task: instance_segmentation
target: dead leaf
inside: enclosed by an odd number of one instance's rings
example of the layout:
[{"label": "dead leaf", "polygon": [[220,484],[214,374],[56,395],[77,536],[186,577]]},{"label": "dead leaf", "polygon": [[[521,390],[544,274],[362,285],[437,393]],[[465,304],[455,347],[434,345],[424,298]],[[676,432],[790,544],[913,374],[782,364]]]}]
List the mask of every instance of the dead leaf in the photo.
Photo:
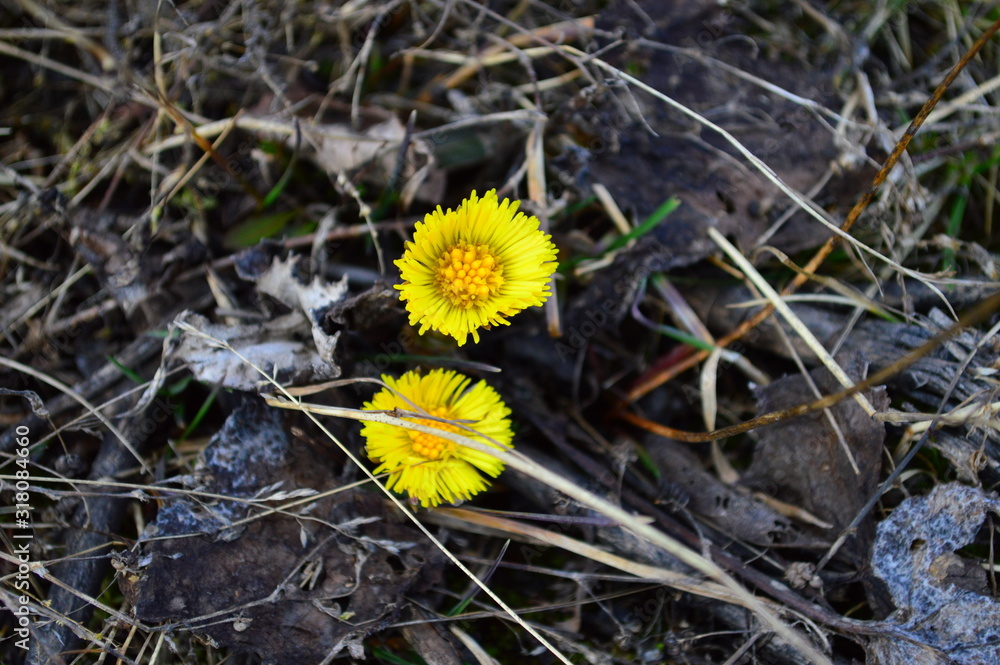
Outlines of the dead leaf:
[{"label": "dead leaf", "polygon": [[[406,129],[396,116],[392,115],[386,121],[372,125],[360,132],[347,125],[321,125],[310,129],[310,133],[319,139],[319,146],[314,158],[332,178],[364,169],[362,175],[365,181],[383,187],[398,175],[403,193],[403,200],[408,206],[415,198],[425,201],[438,202],[443,196],[447,178],[435,159],[433,145],[425,140],[406,136]],[[400,149],[406,140],[405,154],[401,155]]]},{"label": "dead leaf", "polygon": [[687,509],[714,525],[725,534],[755,545],[766,546],[819,546],[822,541],[803,532],[793,521],[754,497],[744,488],[726,485],[714,475],[705,470],[695,455],[682,444],[662,437],[651,437],[646,440],[646,448],[661,474],[660,484],[666,495],[665,501],[677,501],[683,503]]},{"label": "dead leaf", "polygon": [[[224,325],[211,323],[203,316],[190,312],[183,312],[173,323],[185,331],[178,346],[172,351],[172,358],[180,362],[188,363],[190,369],[198,380],[213,385],[254,393],[266,375],[284,384],[297,384],[322,381],[336,378],[340,373],[339,367],[323,358],[312,346],[297,339],[294,329],[302,325],[287,326],[288,320],[284,317],[262,325]],[[240,355],[218,343],[223,341]],[[302,324],[306,323],[300,314],[296,314]]]},{"label": "dead leaf", "polygon": [[208,445],[194,477],[181,479],[186,487],[231,498],[222,500],[181,493],[164,494],[164,506],[142,537],[138,581],[129,579],[138,618],[145,622],[168,622],[174,630],[192,630],[240,652],[257,654],[265,663],[313,665],[342,652],[363,659],[361,639],[379,628],[405,605],[404,594],[417,582],[425,563],[436,557],[417,530],[401,523],[377,494],[353,489],[237,525],[238,521],[256,516],[273,502],[253,507],[245,501],[279,486],[292,493],[302,489],[331,490],[337,485],[315,449],[290,441],[278,413],[252,400],[239,407]]},{"label": "dead leaf", "polygon": [[333,355],[340,332],[328,334],[321,323],[325,313],[344,299],[348,292],[348,280],[345,275],[339,282],[329,283],[314,275],[308,283],[301,282],[296,275],[299,256],[293,255],[284,260],[274,256],[268,268],[260,272],[252,272],[242,269],[252,262],[237,261],[237,271],[241,278],[256,282],[258,290],[274,298],[293,310],[301,311],[309,321],[314,344],[321,358],[331,364],[335,364]]},{"label": "dead leaf", "polygon": [[967,564],[955,552],[973,541],[988,512],[1000,515],[1000,497],[979,489],[953,483],[936,487],[927,496],[906,498],[878,528],[871,561],[873,573],[885,582],[897,610],[888,620],[907,632],[909,640],[883,635],[873,641],[868,662],[872,665],[900,665],[914,663],[955,663],[959,665],[994,665],[1000,661],[1000,605],[990,594],[982,567]]},{"label": "dead leaf", "polygon": [[[744,159],[719,133],[665,107],[664,102],[613,84],[575,100],[566,127],[576,145],[562,157],[568,163],[564,180],[604,186],[637,223],[648,217],[672,195],[683,204],[630,250],[623,250],[603,279],[596,278],[582,299],[584,312],[600,305],[614,285],[619,285],[619,299],[630,302],[635,289],[626,288],[637,271],[674,269],[697,262],[716,249],[706,240],[706,228],[714,227],[748,252],[763,240],[790,253],[820,244],[831,234],[818,221],[795,209],[787,196]],[[813,107],[841,108],[836,69],[819,70],[813,65],[760,55],[745,37],[743,18],[724,3],[705,0],[689,2],[657,0],[643,3],[612,3],[598,16],[598,29],[610,34],[645,35],[649,43],[630,42],[627,49],[612,50],[605,57],[608,63],[626,71],[640,71],[638,78],[651,87],[704,116],[733,135],[752,153],[763,160],[785,184],[799,192],[807,192],[822,184],[813,200],[822,208],[836,209],[865,189],[872,174],[854,166],[864,154],[859,144],[835,135],[828,122]],[[751,81],[753,76],[787,92],[784,96]],[[569,330],[584,323],[574,319],[572,305],[566,319]],[[787,93],[807,101],[796,104]],[[780,225],[774,224],[788,212],[788,218]],[[651,265],[643,258],[656,256]],[[750,76],[736,76],[735,69]]]},{"label": "dead leaf", "polygon": [[[298,256],[281,259],[274,255],[274,247],[264,244],[241,253],[236,262],[237,272],[243,279],[255,282],[259,291],[273,298],[293,311],[262,324],[224,325],[210,323],[206,318],[191,312],[182,313],[174,323],[186,332],[172,354],[175,359],[189,363],[193,373],[201,381],[253,393],[265,375],[284,383],[318,382],[338,377],[341,370],[333,358],[340,331],[328,333],[324,325],[325,314],[343,300],[348,292],[347,278],[329,284],[316,275],[306,284],[297,277]],[[219,343],[228,344],[238,355]],[[311,337],[311,344],[303,340],[307,335]]]},{"label": "dead leaf", "polygon": [[285,259],[273,258],[270,266],[258,275],[248,275],[239,270],[239,263],[237,267],[241,278],[256,282],[259,291],[273,297],[292,309],[299,309],[308,314],[327,307],[343,299],[347,291],[347,277],[335,283],[326,283],[318,276],[314,275],[308,283],[301,282],[297,276],[296,271],[300,257],[296,254]]},{"label": "dead leaf", "polygon": [[[861,473],[856,473],[835,431],[822,411],[770,425],[759,430],[759,439],[751,465],[742,478],[743,485],[800,508],[832,525],[835,531],[823,535],[834,538],[853,520],[877,487],[885,429],[884,424],[870,419],[853,400],[845,400],[830,410]],[[759,413],[781,410],[811,400],[812,392],[803,376],[790,376],[775,381],[758,391]],[[856,561],[866,560],[871,534],[871,523],[866,521],[846,545]],[[841,387],[824,367],[809,373],[822,395],[829,394]],[[842,355],[838,360],[852,380],[860,380],[865,373],[866,364],[856,355],[845,362]],[[864,393],[880,412],[889,406],[885,389],[881,387]]]}]

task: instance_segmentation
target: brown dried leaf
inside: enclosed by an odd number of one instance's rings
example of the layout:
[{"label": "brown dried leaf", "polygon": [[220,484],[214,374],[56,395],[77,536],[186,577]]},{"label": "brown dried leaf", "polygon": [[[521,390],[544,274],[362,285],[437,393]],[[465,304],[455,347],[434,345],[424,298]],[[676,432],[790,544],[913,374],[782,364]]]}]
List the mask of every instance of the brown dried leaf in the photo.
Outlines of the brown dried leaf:
[{"label": "brown dried leaf", "polygon": [[[715,251],[705,232],[712,226],[748,253],[762,241],[790,252],[818,245],[831,234],[818,221],[795,209],[789,199],[717,133],[644,94],[634,94],[623,86],[608,88],[576,104],[567,124],[575,141],[585,149],[574,152],[568,176],[578,181],[604,185],[626,213],[641,221],[673,195],[683,204],[631,249],[621,251],[616,261],[598,275],[582,298],[582,311],[594,310],[609,296],[630,304],[635,289],[627,286],[647,269],[668,270],[695,263]],[[769,166],[786,185],[799,192],[809,192],[821,184],[814,201],[829,210],[850,200],[867,186],[870,175],[855,165],[863,163],[864,148],[836,135],[814,106],[841,107],[836,70],[820,70],[807,63],[759,57],[745,37],[743,18],[722,2],[657,0],[644,3],[612,3],[598,17],[598,28],[610,34],[644,35],[650,42],[634,42],[605,56],[608,62],[625,71],[643,70],[638,79],[726,130]],[[584,324],[569,308],[567,330]],[[748,77],[766,80],[773,88],[762,87]],[[627,306],[614,311],[618,322]],[[748,76],[739,78],[733,70],[743,70]],[[788,212],[788,220],[775,225]],[[777,94],[774,87],[791,94]]]},{"label": "brown dried leaf", "polygon": [[[846,400],[830,409],[861,472],[856,473],[834,430],[822,411],[777,423],[759,430],[760,437],[751,465],[741,481],[743,485],[799,507],[833,526],[837,533],[824,535],[835,536],[853,520],[877,486],[881,464],[881,454],[885,433],[885,425],[869,418],[853,400]],[[778,411],[807,401],[812,394],[803,376],[789,376],[774,382],[758,391],[759,413]],[[851,553],[860,560],[865,557],[871,534],[870,522],[846,543]],[[841,387],[824,367],[809,373],[822,395],[834,392]],[[867,365],[855,355],[846,362],[839,358],[844,371],[855,381],[862,379]],[[880,412],[889,405],[885,390],[881,387],[864,393]]]},{"label": "brown dried leaf", "polygon": [[[238,525],[272,503],[250,509],[246,502],[185,495],[167,502],[143,536],[138,566],[125,590],[135,598],[136,616],[144,622],[170,622],[174,629],[192,630],[236,651],[256,653],[266,663],[312,665],[345,650],[355,657],[363,657],[360,639],[383,626],[404,604],[404,594],[416,582],[426,561],[433,556],[417,531],[399,522],[377,495],[353,489]],[[330,490],[336,485],[313,449],[290,442],[277,412],[249,401],[233,413],[209,445],[194,477],[182,479],[201,490],[238,499],[273,495],[274,488]]]},{"label": "brown dried leaf", "polygon": [[796,527],[794,522],[754,497],[743,488],[726,485],[702,467],[696,456],[682,444],[662,437],[650,437],[646,442],[647,451],[661,473],[660,483],[666,492],[678,495],[671,498],[683,501],[691,512],[710,522],[726,534],[755,545],[766,546],[817,546],[821,542]]}]

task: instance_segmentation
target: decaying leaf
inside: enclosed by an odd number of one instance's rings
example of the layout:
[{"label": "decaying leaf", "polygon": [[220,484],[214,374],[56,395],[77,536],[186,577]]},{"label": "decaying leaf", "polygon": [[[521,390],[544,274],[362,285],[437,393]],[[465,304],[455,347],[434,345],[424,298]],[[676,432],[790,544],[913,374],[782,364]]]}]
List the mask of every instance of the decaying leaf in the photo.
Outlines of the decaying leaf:
[{"label": "decaying leaf", "polygon": [[683,445],[662,437],[649,437],[646,442],[646,448],[661,474],[660,482],[669,499],[681,500],[689,510],[717,527],[725,534],[755,545],[768,546],[818,546],[821,541],[798,528],[793,521],[752,496],[745,488],[726,485],[713,474],[704,469],[694,454]]},{"label": "decaying leaf", "polygon": [[984,571],[978,564],[961,558],[956,552],[973,541],[988,512],[1000,514],[1000,498],[979,489],[952,483],[934,488],[928,496],[905,499],[878,528],[872,558],[873,573],[884,581],[897,608],[889,620],[907,632],[912,639],[904,640],[897,637],[881,636],[873,641],[869,659],[869,665],[888,665],[954,663],[961,665],[994,665],[1000,661],[1000,604],[991,596]]},{"label": "decaying leaf", "polygon": [[126,313],[132,315],[150,296],[148,272],[151,267],[148,261],[140,261],[140,257],[120,236],[98,228],[88,228],[82,224],[74,228],[71,239],[81,256],[85,257]]},{"label": "decaying leaf", "polygon": [[[836,431],[822,411],[783,421],[759,430],[759,440],[751,465],[741,481],[745,486],[797,507],[833,526],[833,530],[823,535],[835,538],[856,516],[878,484],[885,425],[872,419],[852,400],[845,400],[829,410],[838,425],[848,449],[844,449]],[[797,375],[779,379],[758,391],[759,411],[766,414],[806,402],[813,395],[805,379]],[[871,535],[871,523],[866,521],[847,542],[848,552],[859,562],[865,558]],[[830,394],[841,387],[824,367],[809,373],[822,395]],[[853,381],[860,380],[865,373],[866,363],[856,356],[840,364]],[[885,390],[881,387],[864,393],[876,409],[883,410],[889,405]],[[857,473],[848,455],[852,456],[857,466]]]},{"label": "decaying leaf", "polygon": [[[337,484],[316,450],[289,440],[278,413],[250,400],[235,411],[207,447],[194,477],[181,478],[186,488],[232,499],[187,493],[166,494],[159,515],[142,536],[139,569],[126,584],[140,620],[205,635],[218,644],[258,655],[264,663],[313,665],[341,652],[362,659],[361,639],[379,628],[403,606],[403,596],[419,579],[425,562],[434,556],[417,531],[397,520],[377,494],[356,490],[332,493]],[[277,502],[249,501],[277,485],[289,492],[304,488],[318,489],[325,494],[277,513],[263,514]]]},{"label": "decaying leaf", "polygon": [[[950,413],[967,406],[987,406],[993,399],[996,367],[1000,365],[997,343],[975,329],[967,329],[888,380],[894,398],[913,405],[904,409],[935,413],[943,404],[942,413]],[[871,362],[871,372],[883,369],[902,358],[952,323],[947,314],[936,307],[941,304],[940,296],[917,283],[908,283],[905,287],[919,297],[918,306],[929,310],[927,315],[915,315],[911,322],[892,322],[870,317],[861,320],[842,343],[842,354],[860,354]],[[947,457],[962,480],[974,483],[982,472],[986,482],[995,482],[1000,475],[1000,430],[994,427],[977,427],[976,418],[971,418],[960,428],[950,427],[939,429],[930,442]],[[690,301],[712,331],[730,331],[757,312],[757,308],[738,306],[754,297],[743,287],[731,288],[703,287],[695,291]],[[843,334],[843,317],[836,309],[795,302],[791,307],[795,313],[826,347],[832,347]],[[772,326],[777,325],[772,317],[744,339],[752,346],[787,358],[789,352]],[[986,297],[986,289],[974,282],[956,288],[948,294],[954,309],[960,310]],[[792,343],[808,365],[816,362],[812,352],[793,336]],[[900,308],[905,300],[896,287],[894,295],[887,283],[886,304]]]},{"label": "decaying leaf", "polygon": [[[339,377],[339,368],[323,358],[313,346],[300,340],[294,331],[282,325],[284,321],[280,319],[260,325],[233,325],[213,324],[204,317],[192,312],[184,312],[174,321],[185,333],[172,355],[175,360],[186,363],[199,381],[232,389],[253,392],[264,378],[258,370],[280,382],[301,383],[321,381]],[[218,344],[218,340],[227,344],[240,355]]]},{"label": "decaying leaf", "polygon": [[[333,178],[364,168],[363,178],[368,182],[383,186],[399,177],[404,184],[404,197],[408,205],[415,198],[427,201],[439,201],[444,193],[445,174],[437,165],[432,146],[427,141],[406,136],[406,129],[395,115],[390,115],[388,119],[359,132],[346,125],[324,125],[309,130],[320,142],[314,158]],[[401,146],[406,152],[400,154]]]},{"label": "decaying leaf", "polygon": [[[613,265],[603,269],[584,298],[586,310],[602,303],[611,285],[619,285],[624,300],[631,300],[627,283],[645,269],[666,270],[693,263],[714,251],[704,232],[712,226],[746,249],[766,243],[791,251],[820,244],[830,233],[818,221],[794,209],[795,204],[761,173],[740,163],[735,148],[718,133],[645,94],[633,94],[631,89],[608,87],[574,112],[568,124],[587,151],[574,151],[573,177],[606,187],[625,212],[642,221],[670,196],[678,197],[683,205],[631,249],[623,250]],[[836,69],[803,67],[801,63],[762,58],[745,41],[731,9],[716,2],[657,0],[643,3],[611,3],[598,17],[596,26],[610,34],[645,35],[650,42],[635,41],[626,49],[611,50],[607,61],[623,70],[640,70],[641,81],[734,134],[745,148],[763,160],[783,182],[800,193],[819,187],[815,199],[822,207],[843,205],[866,186],[870,176],[857,166],[866,158],[858,143],[836,134],[815,107],[840,107]],[[569,328],[579,324],[571,311],[567,318]],[[778,87],[796,96],[774,94]],[[736,75],[735,71],[746,72],[759,79]],[[649,178],[637,178],[635,174],[656,174]]]},{"label": "decaying leaf", "polygon": [[237,263],[237,271],[241,278],[256,282],[259,291],[273,297],[292,309],[299,309],[308,314],[326,308],[342,299],[348,290],[346,277],[335,283],[326,283],[318,276],[314,276],[309,283],[302,283],[296,275],[296,269],[300,256],[294,255],[285,259],[273,258],[269,268],[258,274],[249,274],[241,268],[242,263]]},{"label": "decaying leaf", "polygon": [[[275,256],[265,247],[256,247],[243,253],[236,262],[237,272],[243,279],[255,282],[260,292],[277,300],[293,311],[258,325],[233,325],[213,324],[199,314],[183,312],[174,323],[186,333],[171,354],[177,360],[189,363],[193,373],[201,381],[245,391],[254,391],[263,377],[258,369],[269,377],[297,383],[328,380],[340,376],[340,369],[333,358],[340,331],[328,333],[323,323],[326,313],[343,300],[348,291],[347,278],[329,284],[316,275],[306,284],[296,276],[297,256],[282,259]],[[219,343],[229,344],[243,359]]]},{"label": "decaying leaf", "polygon": [[301,311],[308,319],[315,347],[323,359],[329,363],[334,364],[333,353],[340,333],[327,334],[322,324],[323,315],[332,307],[344,299],[348,291],[347,276],[335,283],[324,282],[319,276],[315,276],[307,283],[301,283],[295,274],[299,258],[296,254],[285,259],[273,257],[267,268],[259,272],[251,271],[246,268],[252,261],[240,261],[236,263],[237,271],[241,278],[256,282],[259,291],[276,299],[294,311]]}]

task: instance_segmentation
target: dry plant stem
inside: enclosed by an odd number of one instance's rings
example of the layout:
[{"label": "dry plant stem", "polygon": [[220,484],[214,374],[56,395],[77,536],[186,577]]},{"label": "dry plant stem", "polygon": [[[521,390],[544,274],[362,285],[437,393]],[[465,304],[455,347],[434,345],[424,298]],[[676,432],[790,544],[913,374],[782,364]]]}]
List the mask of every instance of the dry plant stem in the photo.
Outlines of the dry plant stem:
[{"label": "dry plant stem", "polygon": [[468,529],[469,525],[483,527],[484,532],[494,535],[500,534],[504,537],[517,539],[528,543],[559,547],[578,555],[631,574],[638,578],[662,583],[679,590],[733,604],[742,605],[741,601],[722,586],[660,567],[638,563],[576,539],[522,522],[462,508],[438,508],[433,509],[434,516],[443,515],[446,519],[442,524],[450,528],[461,527]]},{"label": "dry plant stem", "polygon": [[[224,171],[240,184],[245,193],[252,197],[258,205],[262,205],[264,198],[241,174],[236,172],[224,157],[218,153],[214,146],[205,138],[200,135],[190,121],[168,100],[157,95],[160,107],[179,127],[184,129],[185,135],[190,137],[204,153],[208,154]],[[222,131],[230,131],[234,125],[238,124],[235,118],[226,122]]]},{"label": "dry plant stem", "polygon": [[[53,622],[66,622],[68,626],[80,639],[85,640],[112,656],[129,665],[138,665],[135,661],[127,657],[110,644],[110,640],[106,641],[80,624],[72,621],[67,622],[65,618],[49,608],[44,602],[32,601],[31,606],[34,613]],[[36,658],[47,665],[51,663],[65,663],[59,657],[59,653],[50,651],[41,653],[42,649],[48,646],[38,639],[38,625],[42,622],[36,621],[28,625],[33,639],[32,646],[40,652]],[[15,594],[4,589],[0,589],[0,600],[13,613],[16,607],[20,606]],[[32,564],[34,570],[41,578],[51,581],[51,575],[39,564]],[[16,567],[19,563],[17,559],[0,551],[0,560],[4,560]],[[110,608],[111,615],[114,615],[114,610]]]},{"label": "dry plant stem", "polygon": [[106,427],[118,440],[121,444],[141,465],[144,472],[152,473],[145,461],[134,448],[124,433],[113,423],[95,406],[69,386],[54,378],[16,361],[0,357],[0,364],[33,377],[56,388],[77,402],[86,409]]},{"label": "dry plant stem", "polygon": [[[499,450],[461,435],[430,427],[397,416],[425,418],[425,414],[375,412],[292,402],[272,396],[265,396],[268,405],[302,411],[308,414],[318,414],[387,424],[417,431],[447,439],[456,443],[494,456],[509,466],[536,479],[610,518],[623,527],[674,556],[687,565],[707,575],[725,587],[760,619],[811,662],[818,664],[829,665],[831,661],[802,636],[784,623],[758,599],[751,594],[715,563],[681,545],[678,541],[614,504],[582,488],[514,450]],[[483,584],[483,588],[495,602],[503,603]],[[394,503],[400,501],[393,496]],[[543,640],[539,634],[536,639]]]},{"label": "dry plant stem", "polygon": [[[610,574],[581,573],[536,566],[515,564],[508,564],[511,568],[562,579],[567,579],[579,584],[594,580],[624,583],[637,583],[633,591],[611,591],[599,595],[589,594],[589,603],[602,602],[630,596],[637,592],[654,591],[662,585],[653,582],[647,583],[636,579],[633,575],[622,574],[618,575]],[[499,614],[493,609],[468,610],[452,617],[435,617],[425,621],[410,620],[397,622],[394,627],[401,627],[421,623],[447,623],[457,619],[466,620],[486,618],[498,618]],[[572,610],[580,606],[579,596],[574,593],[575,598],[527,607],[518,611],[523,614],[549,611]],[[481,565],[491,565],[496,560],[487,560],[469,555],[468,561]],[[430,520],[453,524],[460,524],[454,520],[441,518],[435,515]],[[483,535],[494,535],[502,532],[482,528]],[[474,529],[470,529],[474,533],[478,532]]]},{"label": "dry plant stem", "polygon": [[594,183],[592,189],[603,207],[605,212],[614,224],[618,231],[621,235],[626,235],[633,230],[628,221],[610,192],[602,183]]},{"label": "dry plant stem", "polygon": [[17,4],[21,5],[23,10],[48,27],[57,29],[67,41],[80,47],[86,51],[98,61],[105,72],[110,72],[114,70],[117,64],[113,56],[102,46],[91,39],[81,30],[62,21],[58,15],[33,0],[17,0]]},{"label": "dry plant stem", "polygon": [[[284,239],[281,244],[284,249],[295,249],[308,248],[317,242],[327,242],[358,237],[371,233],[371,228],[366,223],[334,228],[326,233],[322,239],[318,239],[315,233]],[[405,220],[388,222],[374,222],[372,226],[376,232],[396,232],[403,233],[413,228],[413,222]],[[181,283],[200,277],[206,273],[206,266],[199,266],[177,275],[176,283]],[[220,270],[232,268],[235,263],[235,255],[230,255],[213,261],[207,268],[213,270]]]},{"label": "dry plant stem", "polygon": [[[887,318],[894,315],[903,316],[901,311],[880,304],[872,299],[877,289],[877,285],[871,284],[866,292],[857,291],[836,279],[813,273],[806,273],[784,253],[772,246],[763,246],[759,251],[768,253],[774,256],[782,265],[796,273],[806,275],[807,279],[814,281],[819,285],[839,295],[844,300],[838,301],[848,304],[861,311],[865,311]],[[819,294],[811,296],[796,296],[789,294],[783,298],[787,302],[811,298],[818,302],[823,297]],[[879,278],[886,279],[891,273],[887,266]],[[745,303],[746,306],[754,306],[768,303],[761,301],[750,303]],[[831,352],[835,356],[838,345]],[[829,301],[837,303],[836,299]]]},{"label": "dry plant stem", "polygon": [[536,59],[555,53],[556,49],[548,47],[533,47],[520,50],[520,54],[505,52],[498,52],[494,55],[479,57],[465,53],[457,52],[444,52],[435,50],[415,49],[408,50],[405,54],[448,64],[463,65],[471,65],[480,69],[509,63],[517,61],[520,55],[527,58]]},{"label": "dry plant stem", "polygon": [[[557,47],[552,43],[561,43],[589,38],[595,24],[594,17],[582,17],[584,18],[561,22],[512,36],[506,40],[513,48],[521,47],[533,42],[539,42],[546,44],[546,48],[556,51]],[[440,85],[447,89],[453,89],[476,74],[486,64],[485,60],[502,53],[506,46],[502,45],[493,45],[485,49],[483,53],[472,62],[468,62],[447,77]],[[425,92],[418,98],[425,102],[430,100],[430,93]],[[463,60],[468,61],[467,57],[463,56]]]},{"label": "dry plant stem", "polygon": [[[847,388],[853,387],[853,383],[843,370],[812,333],[792,311],[791,309],[745,257],[713,227],[708,227],[708,235],[737,265],[746,277],[767,297],[772,308],[776,309],[841,385]],[[860,393],[856,393],[852,396],[869,417],[877,412],[867,399]]]},{"label": "dry plant stem", "polygon": [[[58,265],[41,261],[1,241],[0,242],[0,256],[6,257],[18,262],[43,270],[50,272],[56,272],[61,268]],[[38,308],[37,304],[33,309]],[[24,316],[21,318],[28,318]]]},{"label": "dry plant stem", "polygon": [[448,629],[473,655],[480,665],[500,665],[498,661],[488,654],[485,649],[467,633],[457,626],[451,625]]},{"label": "dry plant stem", "polygon": [[344,172],[338,170],[336,180],[336,184],[340,187],[355,200],[359,208],[359,215],[364,221],[368,230],[376,256],[379,269],[379,275],[386,276],[386,266],[383,251],[371,216],[372,212],[371,207],[365,203],[361,194],[357,188]]},{"label": "dry plant stem", "polygon": [[119,93],[111,77],[101,78],[90,75],[47,57],[30,52],[11,45],[4,41],[0,41],[0,54],[9,56],[61,74],[69,78],[78,80],[94,88],[113,94]]},{"label": "dry plant stem", "polygon": [[[534,124],[526,143],[527,180],[530,200],[534,204],[536,215],[540,221],[540,229],[544,232],[548,233],[550,229],[548,210],[547,189],[545,175],[545,157],[543,141],[545,122],[539,118]],[[558,290],[553,286],[551,293],[544,306],[545,310],[547,329],[551,337],[557,338],[562,336],[562,327],[559,313]]]},{"label": "dry plant stem", "polygon": [[[982,34],[936,88],[915,117],[873,180],[872,184],[851,209],[840,228],[845,234],[851,229],[863,211],[869,204],[923,123],[946,91],[965,67],[1000,28],[1000,18]],[[660,375],[634,387],[628,394],[628,401],[635,401],[655,388],[704,360],[709,355],[707,351],[702,350],[672,367]],[[781,292],[783,296],[791,294],[803,285],[834,249],[838,236],[831,236],[803,269]],[[717,344],[724,347],[737,340],[764,321],[773,311],[773,306],[768,305],[721,339]]]},{"label": "dry plant stem", "polygon": [[[236,128],[250,132],[261,132],[273,134],[283,137],[293,137],[297,130],[294,122],[276,119],[237,114],[227,118],[205,122],[190,130],[197,137],[206,140],[219,134],[235,123]],[[540,118],[545,119],[537,110],[513,110],[460,119],[426,130],[415,132],[410,139],[432,139],[446,132],[455,131],[488,123],[536,121]],[[366,139],[338,128],[312,123],[303,123],[302,131],[308,136],[324,139],[377,142],[382,143],[381,139]],[[190,140],[187,135],[173,135],[143,147],[142,154],[153,155],[164,151],[182,147]],[[396,150],[396,144],[387,145],[386,150]]]},{"label": "dry plant stem", "polygon": [[386,20],[391,14],[399,3],[398,0],[387,4],[372,23],[364,42],[351,66],[355,73],[354,89],[352,95],[350,118],[352,127],[356,129],[360,127],[360,112],[362,92],[371,52],[377,35]]},{"label": "dry plant stem", "polygon": [[[869,204],[919,129],[938,103],[943,95],[966,66],[978,53],[1000,28],[1000,18],[982,34],[960,60],[949,72],[922,107],[899,140],[883,166],[875,177],[871,186],[852,208],[841,226],[841,230],[846,233],[851,229],[863,211]],[[786,295],[802,286],[808,278],[808,274],[814,273],[832,251],[837,241],[836,237],[830,237],[804,268],[804,273],[797,275],[781,294]]]},{"label": "dry plant stem", "polygon": [[853,386],[818,400],[781,411],[769,413],[739,424],[704,433],[681,430],[653,422],[624,410],[618,414],[621,418],[646,430],[676,440],[691,443],[703,443],[740,434],[750,430],[833,406],[845,398],[883,383],[899,372],[907,368],[965,327],[971,326],[1000,310],[1000,292],[997,292],[971,309],[949,328],[939,333],[895,362],[873,374]]},{"label": "dry plant stem", "polygon": [[[47,403],[48,418],[56,418],[77,404],[80,397],[87,398],[101,393],[123,378],[120,367],[109,363],[84,380],[74,385],[69,391]],[[131,367],[143,365],[161,351],[162,340],[141,336],[127,346],[117,357],[122,366]],[[13,450],[17,427],[25,426],[35,432],[50,423],[33,413],[16,425],[8,428],[0,438],[0,453],[9,453]]]},{"label": "dry plant stem", "polygon": [[768,81],[723,61],[711,57],[696,48],[682,47],[662,43],[643,38],[634,40],[634,45],[641,47],[646,47],[675,54],[682,54],[707,66],[715,67],[731,75],[749,82],[767,91],[795,104],[836,121],[863,127],[863,124],[854,122],[845,117],[810,99],[795,94]]},{"label": "dry plant stem", "polygon": [[997,75],[985,82],[965,92],[942,106],[926,117],[925,122],[930,125],[939,122],[956,111],[966,109],[968,104],[975,100],[985,96],[1000,87],[1000,75]]},{"label": "dry plant stem", "polygon": [[[337,530],[338,526],[318,517],[293,511],[297,507],[300,511],[304,506],[369,483],[368,479],[342,485],[328,491],[312,493],[292,499],[275,506],[266,505],[280,500],[272,495],[251,499],[195,490],[112,481],[106,477],[99,479],[35,478],[34,483],[42,482],[69,485],[75,489],[68,491],[46,489],[46,496],[55,499],[66,497],[121,497],[143,501],[156,500],[163,501],[178,496],[192,497],[199,500],[224,501],[243,504],[255,511],[247,517],[231,522],[228,527],[236,527],[251,523],[274,514],[284,515],[300,521],[316,523]],[[175,540],[183,538],[197,538],[205,535],[200,533],[144,538],[145,543],[161,540]],[[0,474],[0,480],[11,482],[18,480],[13,474]],[[107,491],[99,492],[96,488],[106,488]],[[89,487],[96,489],[92,490],[78,489]],[[123,472],[128,473],[131,469],[125,468]]]},{"label": "dry plant stem", "polygon": [[117,107],[115,104],[109,104],[105,110],[95,121],[90,124],[73,145],[62,157],[43,182],[42,186],[45,190],[54,187],[77,160],[80,152],[93,146],[93,137],[108,121]]},{"label": "dry plant stem", "polygon": [[[205,152],[187,171],[177,182],[167,195],[155,203],[155,211],[162,211],[170,202],[187,184],[200,170],[211,157],[211,153]],[[212,145],[212,151],[217,154],[218,149],[229,135],[231,131],[236,125],[236,121],[241,112],[238,112]]]},{"label": "dry plant stem", "polygon": [[90,274],[94,270],[88,264],[73,273],[65,279],[55,288],[42,297],[14,322],[9,325],[13,330],[25,324],[36,314],[47,307],[49,303],[61,297],[72,286],[83,277]]}]

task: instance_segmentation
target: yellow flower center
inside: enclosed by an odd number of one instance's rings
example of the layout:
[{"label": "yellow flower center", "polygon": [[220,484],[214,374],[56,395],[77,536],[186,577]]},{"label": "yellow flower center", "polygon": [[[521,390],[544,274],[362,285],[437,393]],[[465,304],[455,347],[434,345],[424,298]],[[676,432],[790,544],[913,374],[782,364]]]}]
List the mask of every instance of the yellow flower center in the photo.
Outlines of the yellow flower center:
[{"label": "yellow flower center", "polygon": [[[411,448],[414,453],[429,460],[436,460],[449,455],[454,449],[456,444],[449,440],[429,434],[412,430],[406,430],[411,440]],[[454,433],[461,432],[459,428],[436,421],[421,419],[413,422],[426,426]],[[446,418],[448,414],[447,407],[442,406],[434,409],[429,409],[428,414],[441,418]]]},{"label": "yellow flower center", "polygon": [[504,282],[503,269],[488,246],[459,242],[448,249],[440,258],[436,273],[438,284],[443,294],[453,306],[468,309],[484,303],[498,292]]}]

